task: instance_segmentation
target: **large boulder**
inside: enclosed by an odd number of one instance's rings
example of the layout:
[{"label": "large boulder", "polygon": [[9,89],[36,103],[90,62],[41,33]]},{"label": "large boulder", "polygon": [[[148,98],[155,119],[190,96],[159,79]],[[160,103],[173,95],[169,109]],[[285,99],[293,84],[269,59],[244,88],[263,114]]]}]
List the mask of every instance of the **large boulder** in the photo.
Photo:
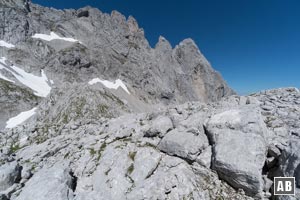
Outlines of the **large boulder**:
[{"label": "large boulder", "polygon": [[186,159],[190,161],[194,161],[197,157],[205,148],[209,146],[208,140],[206,136],[206,135],[201,132],[199,132],[197,136],[195,133],[186,131],[187,130],[174,129],[165,135],[165,136],[161,141],[158,146],[159,149],[169,155],[173,155]]},{"label": "large boulder", "polygon": [[75,185],[74,182],[74,178],[70,174],[70,169],[63,164],[57,164],[50,168],[44,168],[39,171],[27,182],[22,190],[16,200],[69,200],[73,199],[73,190]]},{"label": "large boulder", "polygon": [[230,110],[215,115],[211,117],[206,124],[207,133],[213,145],[213,150],[212,165],[213,169],[217,171],[220,177],[225,180],[234,187],[243,189],[248,195],[261,197],[263,188],[262,169],[265,162],[267,150],[266,135],[267,137],[267,130],[259,110],[251,106],[245,106]]}]

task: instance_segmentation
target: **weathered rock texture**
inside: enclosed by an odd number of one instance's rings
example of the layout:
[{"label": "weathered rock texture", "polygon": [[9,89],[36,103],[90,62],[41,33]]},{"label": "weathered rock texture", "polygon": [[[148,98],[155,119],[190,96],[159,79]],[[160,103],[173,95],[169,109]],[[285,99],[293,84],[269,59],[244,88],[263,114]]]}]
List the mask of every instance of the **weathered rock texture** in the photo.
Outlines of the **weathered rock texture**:
[{"label": "weathered rock texture", "polygon": [[[272,195],[273,176],[296,176],[296,196],[285,199],[299,199],[300,181],[300,122],[300,94],[297,88],[285,88],[261,92],[248,96],[230,96],[233,92],[205,58],[191,39],[186,39],[174,48],[161,36],[155,48],[151,48],[144,36],[144,32],[133,17],[126,18],[116,11],[106,14],[94,8],[88,7],[77,10],[57,10],[43,7],[20,0],[0,1],[0,6],[8,10],[5,14],[7,30],[0,33],[0,39],[16,46],[11,48],[1,46],[1,56],[6,58],[8,62],[0,62],[0,74],[12,81],[0,80],[0,199],[19,200],[67,199],[72,200],[175,199],[231,199],[276,199]],[[16,66],[35,77],[48,76],[46,81],[52,91],[45,97],[37,97],[32,89],[15,77],[12,66]],[[4,128],[8,119],[36,106],[35,115],[12,129]],[[49,41],[32,37],[36,34],[55,35],[58,39]],[[114,88],[120,79],[123,86]],[[92,84],[97,79],[98,83]]]},{"label": "weathered rock texture", "polygon": [[244,189],[246,193],[252,195],[261,194],[263,187],[262,170],[266,159],[267,147],[267,129],[259,110],[252,106],[246,106],[238,109],[232,109],[213,116],[207,123],[206,127],[208,135],[212,142],[213,146],[213,154],[212,167],[217,171],[221,178],[226,180],[235,187]]}]

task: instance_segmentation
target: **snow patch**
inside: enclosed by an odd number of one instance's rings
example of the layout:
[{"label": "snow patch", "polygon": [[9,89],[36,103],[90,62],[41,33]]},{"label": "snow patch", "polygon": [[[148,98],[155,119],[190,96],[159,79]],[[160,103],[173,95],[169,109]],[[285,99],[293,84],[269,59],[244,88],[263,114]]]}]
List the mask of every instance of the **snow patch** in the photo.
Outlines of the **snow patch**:
[{"label": "snow patch", "polygon": [[28,111],[22,112],[18,115],[14,117],[9,119],[6,123],[6,128],[13,128],[21,124],[34,115],[37,108],[34,108]]},{"label": "snow patch", "polygon": [[0,40],[0,46],[3,47],[10,48],[14,48],[15,46],[15,45],[8,43],[2,40]]},{"label": "snow patch", "polygon": [[[0,69],[5,69],[11,73],[12,73],[15,78],[23,84],[35,91],[34,94],[41,97],[45,97],[50,93],[51,89],[51,88],[48,84],[48,79],[44,71],[42,69],[41,74],[41,76],[37,76],[30,73],[25,72],[24,70],[18,67],[14,66],[14,65],[9,68],[8,67],[7,68],[5,63],[6,59],[7,58],[4,57],[0,58]],[[1,65],[2,63],[2,67]]]},{"label": "snow patch", "polygon": [[70,42],[78,42],[82,43],[81,42],[73,38],[61,37],[56,34],[57,33],[51,32],[50,35],[44,34],[36,34],[32,36],[32,38],[46,40],[44,41],[60,40],[64,40]]},{"label": "snow patch", "polygon": [[48,84],[48,79],[46,75],[42,69],[42,76],[40,77],[26,72],[22,69],[15,66],[12,66],[12,70],[13,69],[19,74],[14,74],[15,77],[23,84],[35,91],[35,93],[34,94],[38,96],[45,97],[50,93],[51,89],[51,88]]},{"label": "snow patch", "polygon": [[117,80],[113,82],[106,80],[102,80],[98,78],[95,78],[88,82],[89,85],[93,85],[97,83],[101,83],[102,84],[106,87],[110,89],[115,89],[115,90],[119,88],[120,87],[129,94],[130,94],[130,93],[126,86],[123,82],[122,80],[118,79]]}]

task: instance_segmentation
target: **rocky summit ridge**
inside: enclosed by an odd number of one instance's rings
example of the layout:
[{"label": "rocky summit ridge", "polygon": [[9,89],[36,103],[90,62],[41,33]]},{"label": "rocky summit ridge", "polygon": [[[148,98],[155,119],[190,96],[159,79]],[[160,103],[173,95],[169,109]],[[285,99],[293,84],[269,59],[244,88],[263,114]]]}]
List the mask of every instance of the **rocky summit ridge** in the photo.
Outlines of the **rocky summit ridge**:
[{"label": "rocky summit ridge", "polygon": [[[238,199],[300,199],[300,91],[296,88],[283,88],[259,92],[248,96],[238,96],[227,85],[219,73],[213,69],[192,39],[186,39],[173,48],[167,40],[161,36],[154,48],[150,46],[136,20],[132,17],[126,18],[117,11],[107,14],[91,7],[76,9],[59,10],[43,7],[24,0],[8,0],[0,2],[1,17],[0,44],[0,200],[68,200],[179,199]],[[274,176],[293,176],[296,180],[296,196],[273,196],[273,180]]]}]

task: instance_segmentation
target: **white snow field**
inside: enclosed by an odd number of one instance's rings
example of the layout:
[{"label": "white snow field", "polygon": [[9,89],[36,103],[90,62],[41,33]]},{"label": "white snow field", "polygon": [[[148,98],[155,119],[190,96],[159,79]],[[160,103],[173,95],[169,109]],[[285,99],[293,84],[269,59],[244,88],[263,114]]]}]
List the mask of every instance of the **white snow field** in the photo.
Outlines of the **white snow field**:
[{"label": "white snow field", "polygon": [[[37,76],[30,73],[28,73],[22,69],[13,65],[8,68],[5,62],[6,62],[6,58],[2,57],[1,59],[0,57],[0,69],[4,69],[11,73],[17,80],[34,91],[34,94],[41,97],[45,97],[50,93],[51,89],[51,88],[48,84],[48,79],[44,71],[42,69],[41,72],[41,76]],[[0,76],[2,79],[6,80],[7,78],[2,75],[2,77]],[[12,83],[13,81],[8,80]]]},{"label": "white snow field", "polygon": [[62,40],[70,42],[78,42],[82,43],[80,41],[73,38],[61,37],[56,34],[57,33],[51,32],[50,35],[44,34],[36,34],[32,36],[32,38],[45,40],[46,41],[58,40]]},{"label": "white snow field", "polygon": [[8,43],[2,40],[0,40],[0,46],[3,47],[10,48],[14,48],[15,46],[15,45]]},{"label": "white snow field", "polygon": [[32,116],[34,115],[37,108],[35,108],[31,109],[32,110],[22,112],[18,115],[14,117],[9,119],[6,123],[6,128],[13,128],[21,124],[31,117]]},{"label": "white snow field", "polygon": [[101,83],[102,84],[106,87],[110,89],[115,89],[115,90],[119,88],[120,87],[129,94],[130,94],[130,93],[126,86],[123,82],[122,80],[118,79],[117,80],[113,82],[106,80],[102,80],[98,78],[95,78],[88,82],[89,85],[93,85],[97,83]]}]

